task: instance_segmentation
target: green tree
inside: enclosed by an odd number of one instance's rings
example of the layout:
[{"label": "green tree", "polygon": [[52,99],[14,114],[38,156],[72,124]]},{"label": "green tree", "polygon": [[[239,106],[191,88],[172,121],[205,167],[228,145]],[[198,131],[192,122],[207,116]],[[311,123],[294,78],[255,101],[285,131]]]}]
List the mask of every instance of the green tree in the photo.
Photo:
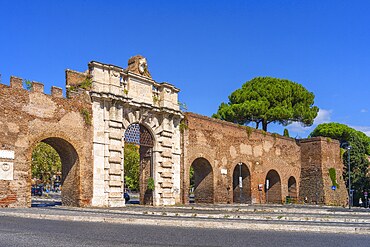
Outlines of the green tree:
[{"label": "green tree", "polygon": [[62,166],[59,154],[56,151],[56,150],[46,143],[40,142],[35,148],[32,153],[32,163],[31,167],[32,173],[32,177],[39,178],[44,182],[50,178],[53,175],[61,171]]},{"label": "green tree", "polygon": [[23,78],[23,83],[26,89],[26,90],[31,91],[32,89],[33,84],[30,80],[24,79]]},{"label": "green tree", "polygon": [[[352,145],[352,149],[350,151],[351,177],[351,186],[355,191],[355,199],[360,197],[364,189],[370,189],[370,184],[369,169],[370,163],[368,157],[370,154],[370,137],[366,136],[363,132],[358,131],[346,125],[338,123],[325,123],[317,126],[314,130],[310,135],[311,137],[320,136],[329,137],[340,141],[342,147],[346,147],[342,144]],[[343,176],[346,182],[348,188],[348,151],[342,149],[341,153],[345,169],[344,168]]]},{"label": "green tree", "polygon": [[293,122],[299,122],[304,126],[311,126],[318,112],[318,107],[314,106],[314,94],[306,90],[302,85],[288,80],[269,77],[257,77],[243,84],[241,88],[233,92],[229,97],[229,102],[220,104],[218,111],[213,117],[224,120],[244,125],[252,122],[256,122],[256,130],[261,122],[262,128],[266,132],[268,123],[278,123],[286,126]]},{"label": "green tree", "polygon": [[191,189],[194,188],[195,184],[194,177],[194,170],[193,166],[191,166],[189,172],[190,186]]},{"label": "green tree", "polygon": [[283,134],[283,136],[288,137],[290,137],[288,129],[285,128]]},{"label": "green tree", "polygon": [[139,190],[139,181],[140,169],[139,171],[140,165],[140,157],[139,148],[137,145],[128,143],[129,144],[125,144],[124,153],[124,161],[125,179],[125,183],[128,188],[132,190]]}]

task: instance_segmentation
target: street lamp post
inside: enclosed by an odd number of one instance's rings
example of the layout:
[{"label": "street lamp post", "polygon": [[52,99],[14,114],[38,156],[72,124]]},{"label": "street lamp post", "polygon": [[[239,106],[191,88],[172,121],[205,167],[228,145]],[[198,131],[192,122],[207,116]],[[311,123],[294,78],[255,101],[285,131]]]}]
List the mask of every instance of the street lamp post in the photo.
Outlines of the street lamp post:
[{"label": "street lamp post", "polygon": [[240,205],[242,202],[242,185],[243,187],[242,182],[242,163],[237,164],[239,165],[239,193]]},{"label": "street lamp post", "polygon": [[351,178],[350,174],[351,176],[350,165],[350,151],[352,147],[350,145],[346,148],[348,151],[348,189],[349,197],[348,201],[349,205],[349,209],[351,209],[352,196],[351,187]]},{"label": "street lamp post", "polygon": [[269,179],[266,179],[266,202],[268,205],[268,198],[269,184]]},{"label": "street lamp post", "polygon": [[318,173],[318,169],[319,168],[315,167],[315,177],[316,175],[315,184],[315,193],[316,201],[316,205],[318,205],[318,179],[319,181],[318,176],[319,178]]}]

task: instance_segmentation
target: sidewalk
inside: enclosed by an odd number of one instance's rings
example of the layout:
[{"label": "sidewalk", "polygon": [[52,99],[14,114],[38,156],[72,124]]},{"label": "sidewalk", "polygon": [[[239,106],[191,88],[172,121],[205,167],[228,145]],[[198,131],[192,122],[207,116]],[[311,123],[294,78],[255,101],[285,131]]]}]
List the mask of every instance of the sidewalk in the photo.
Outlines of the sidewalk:
[{"label": "sidewalk", "polygon": [[129,205],[123,208],[75,208],[62,206],[27,208],[22,209],[0,208],[0,216],[5,216],[22,217],[40,219],[94,222],[104,222],[122,224],[151,225],[156,225],[180,227],[193,227],[235,229],[262,230],[287,231],[302,231],[336,233],[361,234],[370,234],[370,210],[361,208],[349,209],[334,207],[303,205],[199,205],[156,207],[136,205]]}]

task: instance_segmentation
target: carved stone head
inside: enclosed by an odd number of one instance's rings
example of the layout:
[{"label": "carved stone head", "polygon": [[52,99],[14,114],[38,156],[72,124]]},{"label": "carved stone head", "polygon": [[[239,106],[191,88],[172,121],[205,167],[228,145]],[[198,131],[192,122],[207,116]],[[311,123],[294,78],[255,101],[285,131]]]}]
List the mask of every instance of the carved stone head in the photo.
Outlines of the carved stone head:
[{"label": "carved stone head", "polygon": [[146,58],[140,55],[136,55],[136,56],[131,57],[128,62],[128,71],[145,76],[151,78],[150,72],[149,72]]}]

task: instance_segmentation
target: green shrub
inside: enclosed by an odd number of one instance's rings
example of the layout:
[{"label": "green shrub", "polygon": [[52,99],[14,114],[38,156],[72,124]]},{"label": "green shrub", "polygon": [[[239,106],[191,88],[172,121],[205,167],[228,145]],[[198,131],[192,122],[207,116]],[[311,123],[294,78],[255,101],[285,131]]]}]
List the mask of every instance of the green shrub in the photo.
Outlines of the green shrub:
[{"label": "green shrub", "polygon": [[339,188],[339,184],[337,183],[336,176],[336,170],[334,168],[330,168],[329,171],[329,176],[332,182],[332,185],[337,187],[338,188]]},{"label": "green shrub", "polygon": [[90,110],[84,109],[81,110],[81,115],[82,115],[84,120],[87,125],[92,125],[92,116],[90,112],[88,111]]},{"label": "green shrub", "polygon": [[152,177],[149,177],[147,181],[147,189],[153,191],[155,189],[155,185],[154,180]]},{"label": "green shrub", "polygon": [[290,137],[288,129],[285,128],[283,134],[283,136],[288,137]]}]

